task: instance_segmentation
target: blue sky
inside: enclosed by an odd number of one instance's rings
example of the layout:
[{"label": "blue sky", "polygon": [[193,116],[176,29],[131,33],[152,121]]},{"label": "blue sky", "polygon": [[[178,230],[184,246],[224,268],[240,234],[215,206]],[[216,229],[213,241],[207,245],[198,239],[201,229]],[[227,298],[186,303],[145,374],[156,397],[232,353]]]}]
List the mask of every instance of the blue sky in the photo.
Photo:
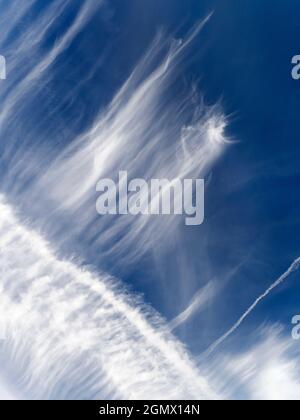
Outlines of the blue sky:
[{"label": "blue sky", "polygon": [[[34,243],[27,266],[20,263],[18,274],[33,281],[28,267],[39,257],[39,270],[47,277],[54,297],[59,279],[50,280],[60,269],[59,261],[65,260],[107,282],[116,295],[141,311],[157,335],[169,329],[179,359],[199,369],[211,389],[225,398],[277,398],[279,388],[266,389],[268,381],[285,383],[284,398],[300,396],[300,385],[294,377],[298,349],[291,337],[291,318],[300,311],[298,271],[292,272],[282,284],[261,301],[244,323],[206,359],[205,352],[216,340],[229,330],[258,297],[291,266],[300,254],[299,184],[298,103],[300,83],[291,78],[291,58],[299,52],[299,2],[272,0],[149,0],[61,1],[31,0],[26,7],[0,1],[1,18],[0,53],[7,58],[7,80],[0,82],[0,140],[1,206],[10,206],[18,217],[5,216],[3,223],[21,225],[26,229],[15,243],[7,242],[8,232],[2,229],[2,240],[22,255],[29,231],[40,235],[57,254],[56,266],[49,269],[51,251],[39,255]],[[114,177],[117,171],[124,170],[145,178],[156,173],[180,174],[183,169],[176,153],[183,127],[196,127],[199,133],[212,118],[219,126],[226,120],[219,150],[206,149],[200,140],[189,163],[191,174],[202,174],[206,182],[204,225],[188,228],[178,220],[143,224],[136,220],[101,219],[95,212],[97,172]],[[105,360],[100,366],[108,375],[107,384],[116,378],[117,387],[111,394],[102,383],[88,393],[88,386],[77,387],[58,375],[53,394],[47,388],[41,396],[37,390],[44,373],[38,347],[28,345],[20,352],[31,361],[31,369],[42,373],[22,372],[21,360],[9,360],[9,345],[4,341],[1,356],[11,367],[2,374],[9,387],[26,398],[46,398],[139,397],[134,383],[124,389],[114,375],[113,362],[104,358],[116,342],[102,339],[99,343],[100,353]],[[36,301],[29,286],[16,282],[12,293],[8,282],[15,274],[11,268],[22,260],[4,265],[3,302],[14,313],[19,313],[14,298],[28,291],[32,304]],[[61,310],[49,304],[46,308],[45,333],[51,342],[51,314]],[[144,391],[159,397],[160,387],[149,379]],[[33,375],[36,386],[27,389],[26,381],[19,381],[20,375]],[[17,328],[28,341],[30,334],[15,318]],[[172,388],[175,380],[167,370],[165,386]],[[178,373],[183,385],[175,396],[180,398],[188,378],[183,377]],[[200,395],[204,386],[199,379],[199,390],[191,390],[189,396]],[[78,300],[86,295],[82,284],[76,291]],[[84,305],[80,317],[89,305],[94,309],[95,298]],[[265,372],[263,356],[270,361],[270,369]],[[141,365],[136,371],[147,374],[147,366]],[[252,367],[250,378],[245,374],[248,362]],[[18,338],[13,335],[10,340],[18,346]],[[59,369],[63,356],[54,361]],[[200,23],[212,13],[202,29]],[[69,386],[67,393],[62,389],[65,383]],[[13,255],[2,253],[5,260]],[[88,348],[91,358],[95,348]],[[272,375],[279,371],[279,380]],[[142,157],[137,165],[135,156]],[[124,371],[123,384],[128,380]]]}]

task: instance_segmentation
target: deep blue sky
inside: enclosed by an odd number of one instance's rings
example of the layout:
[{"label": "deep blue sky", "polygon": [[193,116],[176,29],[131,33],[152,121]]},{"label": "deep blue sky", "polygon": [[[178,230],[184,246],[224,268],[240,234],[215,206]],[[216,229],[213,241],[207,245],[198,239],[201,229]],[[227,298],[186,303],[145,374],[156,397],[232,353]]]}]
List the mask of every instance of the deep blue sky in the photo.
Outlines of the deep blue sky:
[{"label": "deep blue sky", "polygon": [[[168,33],[184,36],[189,29],[209,13],[214,12],[210,22],[194,43],[178,84],[197,81],[207,103],[212,104],[220,99],[230,122],[227,132],[233,143],[213,170],[206,198],[206,221],[202,227],[184,230],[182,242],[176,252],[176,244],[164,257],[164,262],[154,269],[151,257],[121,274],[111,260],[105,269],[121,277],[136,292],[143,293],[147,301],[168,319],[172,319],[186,306],[196,291],[212,278],[220,285],[221,291],[206,311],[190,320],[177,334],[198,354],[234,323],[255,298],[281,274],[300,253],[300,196],[299,191],[300,173],[299,162],[300,156],[298,106],[300,83],[291,79],[291,58],[300,52],[299,40],[300,34],[299,18],[300,4],[298,0],[159,0],[111,0],[96,15],[88,27],[60,57],[52,72],[52,79],[42,85],[30,104],[35,110],[26,121],[29,128],[37,127],[40,142],[49,137],[49,129],[53,124],[61,126],[61,138],[46,146],[58,152],[80,132],[90,125],[99,110],[108,104],[117,90],[126,79],[157,33],[162,28]],[[239,332],[238,343],[244,343],[242,337],[266,321],[284,323],[288,335],[292,316],[300,311],[298,274],[294,274],[288,283],[277,291],[260,306]],[[44,46],[45,51],[68,25],[81,0],[74,0],[74,9],[60,19]],[[178,276],[179,265],[178,252],[193,269],[193,279]],[[75,98],[67,95],[81,78],[84,82]],[[28,17],[28,22],[39,18],[37,7]],[[39,7],[47,7],[50,1],[40,0]],[[13,39],[15,33],[7,35],[7,47]],[[97,72],[91,71],[96,64]]]}]

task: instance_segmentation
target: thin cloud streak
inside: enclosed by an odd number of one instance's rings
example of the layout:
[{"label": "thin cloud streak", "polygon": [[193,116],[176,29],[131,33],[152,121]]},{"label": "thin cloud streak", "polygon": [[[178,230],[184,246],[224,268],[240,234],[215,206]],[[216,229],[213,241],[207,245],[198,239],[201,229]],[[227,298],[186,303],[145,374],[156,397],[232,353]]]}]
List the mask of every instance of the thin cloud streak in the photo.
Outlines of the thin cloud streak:
[{"label": "thin cloud streak", "polygon": [[[74,21],[58,42],[54,44],[52,48],[31,70],[17,85],[15,83],[13,91],[2,104],[0,119],[0,125],[3,125],[13,112],[16,105],[21,103],[21,102],[35,85],[40,77],[46,73],[46,72],[64,50],[65,51],[76,36],[83,28],[96,10],[102,4],[102,0],[99,3],[93,2],[84,3]],[[13,47],[18,49],[14,52],[15,56],[19,56],[24,57],[24,51],[30,46],[35,49],[43,40],[47,31],[55,22],[60,13],[68,7],[70,2],[65,3],[62,8],[61,3],[54,2],[50,10],[46,11],[44,18],[45,22],[40,22],[35,26],[28,31],[20,41],[20,44]],[[24,15],[28,9],[25,7],[23,14]],[[13,75],[14,69],[12,67],[11,71]],[[17,62],[13,63],[16,67]]]},{"label": "thin cloud streak", "polygon": [[187,322],[190,318],[201,311],[209,302],[213,297],[215,293],[215,288],[212,283],[208,283],[205,287],[202,288],[195,294],[187,308],[183,311],[177,316],[169,323],[170,330],[173,331],[183,324]]}]

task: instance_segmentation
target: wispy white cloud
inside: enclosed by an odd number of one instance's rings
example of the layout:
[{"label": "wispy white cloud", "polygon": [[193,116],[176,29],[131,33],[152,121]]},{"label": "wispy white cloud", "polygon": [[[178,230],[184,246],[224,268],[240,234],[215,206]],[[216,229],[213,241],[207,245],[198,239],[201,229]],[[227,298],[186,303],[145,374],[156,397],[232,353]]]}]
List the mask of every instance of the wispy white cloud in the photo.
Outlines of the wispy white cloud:
[{"label": "wispy white cloud", "polygon": [[[45,39],[47,32],[57,21],[60,15],[67,10],[70,5],[70,1],[63,2],[55,1],[45,11],[39,20],[26,28],[21,37],[17,37],[13,45],[9,47],[8,53],[13,58],[9,61],[10,79],[10,83],[7,84],[8,88],[13,82],[13,89],[10,94],[6,96],[2,103],[0,122],[2,126],[6,123],[9,123],[16,106],[22,106],[22,102],[25,102],[26,96],[31,94],[41,76],[45,76],[47,71],[59,56],[68,48],[70,44],[84,27],[97,9],[103,3],[93,1],[83,4],[73,22],[69,27],[46,54],[42,55],[39,49],[40,45]],[[9,20],[7,15],[4,14],[8,23],[3,26],[0,39],[0,46],[6,38],[9,30],[13,28],[16,23],[14,19]],[[26,14],[32,5],[32,2],[28,5],[18,6],[18,15],[20,20]],[[34,64],[27,73],[25,73],[21,79],[19,77],[22,72],[22,68],[17,68],[21,65],[25,66],[26,60],[30,61]],[[8,11],[15,10],[16,5]]]},{"label": "wispy white cloud", "polygon": [[255,333],[255,336],[248,337],[249,343],[248,350],[220,355],[206,362],[207,370],[210,374],[210,380],[214,387],[224,394],[227,399],[264,400],[300,400],[299,363],[298,365],[299,352],[298,343],[294,341],[289,337],[284,336],[281,326],[259,328]]},{"label": "wispy white cloud", "polygon": [[[160,243],[169,240],[182,221],[177,217],[154,217],[149,216],[131,217],[102,218],[95,213],[95,191],[97,182],[103,177],[116,178],[120,170],[128,171],[129,177],[141,177],[147,180],[155,178],[166,179],[204,177],[215,161],[223,152],[226,145],[225,130],[227,122],[219,106],[206,107],[194,89],[181,95],[175,100],[168,99],[168,90],[176,78],[182,64],[182,59],[190,44],[206,22],[204,19],[189,35],[185,40],[171,40],[159,35],[141,61],[107,108],[99,114],[92,128],[78,139],[48,167],[43,168],[44,175],[39,178],[38,183],[26,193],[26,200],[40,205],[40,218],[43,219],[44,191],[47,191],[47,204],[51,212],[59,210],[67,213],[69,218],[77,219],[72,232],[80,235],[101,252],[103,258],[109,254],[118,258],[118,263],[129,264]],[[0,118],[5,120],[12,112],[12,108],[30,93],[40,73],[46,73],[49,66],[87,19],[82,17],[83,10],[71,29],[45,58],[34,67],[9,98]],[[29,170],[36,172],[36,163],[29,165],[22,151],[14,159],[14,168],[18,168],[19,177],[23,171],[29,178]],[[84,15],[89,16],[92,10],[87,9]]]},{"label": "wispy white cloud", "polygon": [[206,285],[206,286],[202,288],[197,292],[196,292],[188,306],[185,310],[184,310],[169,323],[169,326],[172,331],[174,330],[183,324],[188,320],[194,315],[198,313],[204,308],[208,305],[215,293],[215,289],[214,284],[211,282]]},{"label": "wispy white cloud", "polygon": [[[27,103],[33,99],[40,82],[46,83],[51,74],[52,65],[82,30],[102,2],[93,1],[84,3],[70,26],[51,47],[46,53],[41,54],[41,47],[48,33],[59,17],[69,7],[69,2],[54,1],[25,31],[22,37],[17,37],[10,49],[14,53],[10,62],[10,81],[6,88],[12,90],[3,97],[0,121],[4,131],[9,130],[11,140],[5,151],[11,164],[6,174],[7,181],[4,185],[11,195],[18,195],[18,201],[32,202],[35,218],[39,216],[40,223],[55,224],[54,217],[50,221],[43,210],[46,206],[51,214],[61,212],[69,219],[76,220],[68,234],[61,237],[65,242],[78,233],[103,259],[109,255],[118,259],[118,264],[130,264],[160,243],[170,241],[181,222],[180,217],[156,217],[146,216],[134,217],[102,218],[96,214],[95,205],[96,183],[103,177],[116,178],[120,170],[126,170],[131,178],[141,177],[147,180],[155,178],[166,179],[204,177],[224,150],[227,142],[225,132],[227,121],[219,105],[206,107],[195,86],[181,92],[177,98],[170,99],[169,91],[176,83],[183,67],[183,60],[190,46],[208,21],[209,17],[196,25],[184,39],[175,39],[159,34],[125,83],[118,91],[109,105],[99,113],[93,125],[53,162],[51,158],[55,153],[46,146],[46,154],[42,146],[35,154],[24,146],[36,133],[27,127],[24,134],[23,124],[28,112]],[[24,195],[14,179],[27,179],[32,187]],[[49,131],[52,142],[60,142],[61,131],[54,124]],[[22,74],[22,64],[28,60],[29,50],[31,59]],[[13,141],[21,135],[23,143]],[[38,179],[36,186],[32,185],[35,175]],[[27,12],[28,8],[22,5],[23,15]],[[74,96],[77,86],[68,95]]]}]

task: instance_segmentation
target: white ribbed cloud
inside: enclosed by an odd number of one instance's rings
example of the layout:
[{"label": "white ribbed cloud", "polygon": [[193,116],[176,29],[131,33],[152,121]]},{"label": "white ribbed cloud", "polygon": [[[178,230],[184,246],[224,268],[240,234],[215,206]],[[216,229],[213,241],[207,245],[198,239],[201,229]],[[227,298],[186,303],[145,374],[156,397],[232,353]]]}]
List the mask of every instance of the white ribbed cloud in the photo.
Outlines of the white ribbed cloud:
[{"label": "white ribbed cloud", "polygon": [[1,355],[16,375],[18,387],[31,398],[97,398],[110,397],[142,399],[155,398],[187,398],[204,399],[217,397],[180,343],[172,337],[158,317],[149,314],[145,308],[112,286],[115,281],[106,274],[97,275],[81,269],[74,263],[58,259],[50,246],[37,234],[20,223],[2,196],[0,202],[0,261],[1,273],[0,316],[1,326],[8,334],[1,348]]}]

